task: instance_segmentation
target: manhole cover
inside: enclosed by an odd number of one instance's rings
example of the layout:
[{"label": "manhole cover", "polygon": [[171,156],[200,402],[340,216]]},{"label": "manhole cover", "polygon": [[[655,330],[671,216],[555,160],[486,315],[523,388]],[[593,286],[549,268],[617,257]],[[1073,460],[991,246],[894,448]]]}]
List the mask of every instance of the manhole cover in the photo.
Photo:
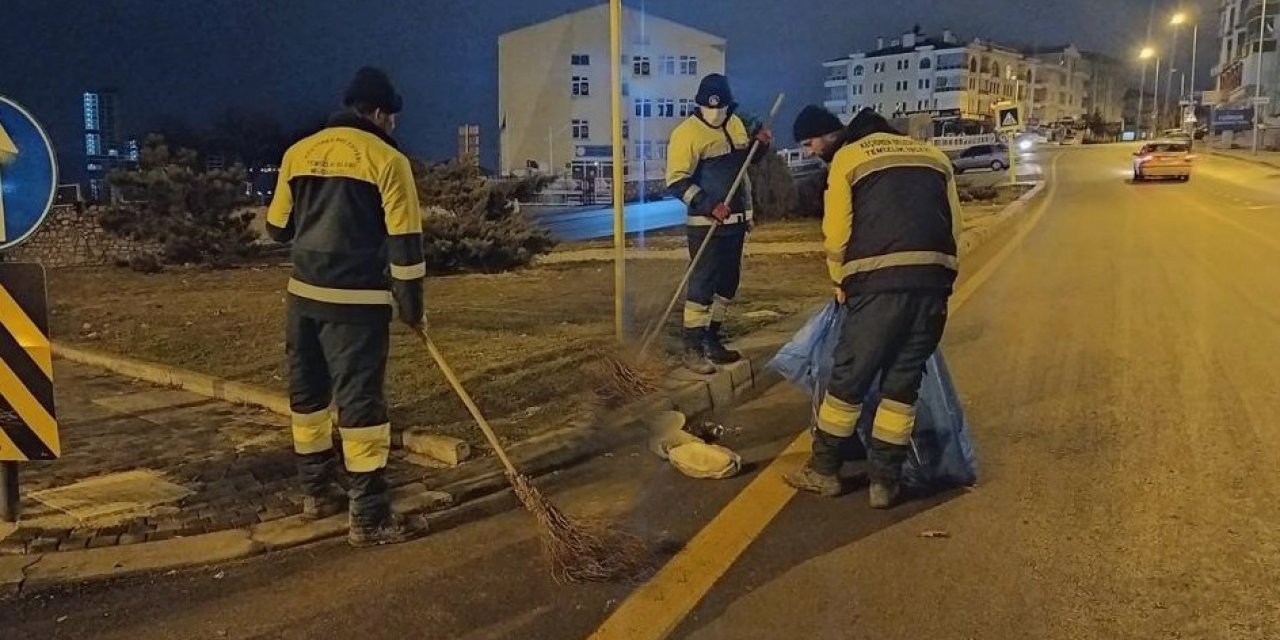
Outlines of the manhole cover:
[{"label": "manhole cover", "polygon": [[99,522],[105,520],[124,520],[147,515],[161,505],[178,501],[192,493],[189,489],[168,481],[159,473],[149,470],[136,470],[94,477],[62,487],[34,492],[29,496],[34,500],[61,511],[83,522]]}]

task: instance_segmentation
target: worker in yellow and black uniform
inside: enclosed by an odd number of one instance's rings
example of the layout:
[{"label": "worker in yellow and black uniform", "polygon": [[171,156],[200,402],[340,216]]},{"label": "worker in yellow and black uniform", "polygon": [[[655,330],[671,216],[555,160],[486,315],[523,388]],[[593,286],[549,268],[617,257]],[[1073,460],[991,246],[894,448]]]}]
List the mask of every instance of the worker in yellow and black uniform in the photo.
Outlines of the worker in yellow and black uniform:
[{"label": "worker in yellow and black uniform", "polygon": [[[684,366],[695,373],[710,374],[716,371],[715,364],[728,364],[740,360],[740,354],[724,347],[722,329],[728,306],[737,293],[745,238],[753,222],[751,184],[746,177],[730,202],[726,202],[732,184],[748,157],[751,139],[741,118],[735,114],[736,107],[727,79],[718,73],[703,77],[695,98],[697,111],[674,129],[669,140],[666,179],[669,194],[684,201],[688,209],[687,233],[690,256],[695,256],[715,221],[719,224],[702,258],[694,268],[688,283],[684,313]],[[755,157],[756,163],[769,152],[771,133],[763,128],[755,134],[762,146]]]},{"label": "worker in yellow and black uniform", "polygon": [[784,477],[795,488],[830,496],[842,493],[838,474],[842,446],[853,436],[865,396],[878,375],[880,400],[874,419],[868,452],[871,507],[888,508],[896,501],[915,423],[915,409],[927,359],[935,352],[945,328],[949,296],[958,272],[957,239],[962,216],[951,161],[942,151],[930,144],[901,135],[878,113],[864,109],[845,127],[836,116],[817,106],[807,106],[797,118],[793,134],[807,152],[820,156],[830,164],[824,203],[823,232],[827,263],[837,300],[847,311],[838,337],[830,385],[819,409],[811,459],[806,466]]},{"label": "worker in yellow and black uniform", "polygon": [[349,543],[359,547],[407,541],[422,533],[421,524],[413,525],[392,515],[384,472],[392,439],[384,388],[393,305],[404,323],[416,327],[424,324],[423,293],[424,265],[421,212],[410,164],[391,136],[403,102],[384,72],[365,67],[358,72],[344,95],[345,110],[332,116],[323,130],[292,145],[284,156],[275,195],[268,210],[268,230],[277,242],[291,242],[293,273],[288,283],[286,345],[289,366],[293,437],[304,491],[304,518],[315,519],[337,514],[348,504],[336,490],[336,453],[333,445],[331,403],[336,405],[343,460],[349,479]]}]

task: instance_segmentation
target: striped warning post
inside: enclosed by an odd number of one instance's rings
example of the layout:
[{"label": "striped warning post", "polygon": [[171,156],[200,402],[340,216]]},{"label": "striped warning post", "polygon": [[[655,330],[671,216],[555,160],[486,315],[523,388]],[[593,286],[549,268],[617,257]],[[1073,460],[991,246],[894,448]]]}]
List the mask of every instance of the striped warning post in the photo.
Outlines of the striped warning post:
[{"label": "striped warning post", "polygon": [[44,268],[37,264],[14,263],[0,263],[0,461],[53,460],[61,455],[55,411],[51,344],[48,335],[48,319]]}]

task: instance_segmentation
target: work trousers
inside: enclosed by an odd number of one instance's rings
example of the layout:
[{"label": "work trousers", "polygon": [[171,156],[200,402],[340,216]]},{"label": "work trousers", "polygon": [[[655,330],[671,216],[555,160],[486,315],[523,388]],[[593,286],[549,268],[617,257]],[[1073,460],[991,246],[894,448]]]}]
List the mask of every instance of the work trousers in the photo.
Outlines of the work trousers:
[{"label": "work trousers", "polygon": [[354,524],[374,526],[388,516],[390,503],[384,473],[390,449],[390,427],[384,389],[390,330],[389,323],[341,323],[316,319],[299,313],[291,306],[287,314],[286,347],[290,372],[290,401],[295,452],[300,456],[299,472],[304,491],[309,495],[320,495],[328,491],[335,479],[337,462],[333,439],[334,420],[330,405],[336,405],[338,430],[342,443],[342,460],[349,477],[350,514]]},{"label": "work trousers", "polygon": [[[689,280],[683,317],[686,343],[688,347],[700,347],[709,329],[717,334],[727,315],[727,308],[736,295],[740,283],[741,267],[747,229],[746,223],[718,226],[701,259],[694,267]],[[692,260],[710,231],[709,226],[689,226],[687,230],[688,248]]]},{"label": "work trousers", "polygon": [[943,291],[874,293],[851,296],[846,303],[846,313],[837,342],[831,380],[819,412],[811,465],[817,472],[835,474],[843,461],[841,449],[849,449],[847,439],[855,437],[855,428],[862,411],[862,402],[878,377],[880,400],[874,419],[868,457],[870,478],[874,481],[891,484],[899,479],[915,424],[916,404],[926,361],[937,349],[946,324],[948,294]]}]

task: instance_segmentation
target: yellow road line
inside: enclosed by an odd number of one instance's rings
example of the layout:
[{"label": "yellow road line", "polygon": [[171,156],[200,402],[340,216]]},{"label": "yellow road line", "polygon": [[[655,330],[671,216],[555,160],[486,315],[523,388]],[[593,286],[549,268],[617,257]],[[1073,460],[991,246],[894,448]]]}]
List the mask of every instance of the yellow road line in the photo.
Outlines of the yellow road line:
[{"label": "yellow road line", "polygon": [[[722,510],[674,557],[651,579],[631,594],[591,636],[591,640],[662,640],[669,635],[756,539],[797,492],[780,479],[785,471],[796,465],[794,458],[803,457],[810,449],[810,435],[807,428]],[[1012,241],[999,252],[980,270],[963,282],[952,296],[950,310],[953,315],[1015,250],[1040,220],[1055,194],[1057,157],[1054,158],[1047,195]]]}]

